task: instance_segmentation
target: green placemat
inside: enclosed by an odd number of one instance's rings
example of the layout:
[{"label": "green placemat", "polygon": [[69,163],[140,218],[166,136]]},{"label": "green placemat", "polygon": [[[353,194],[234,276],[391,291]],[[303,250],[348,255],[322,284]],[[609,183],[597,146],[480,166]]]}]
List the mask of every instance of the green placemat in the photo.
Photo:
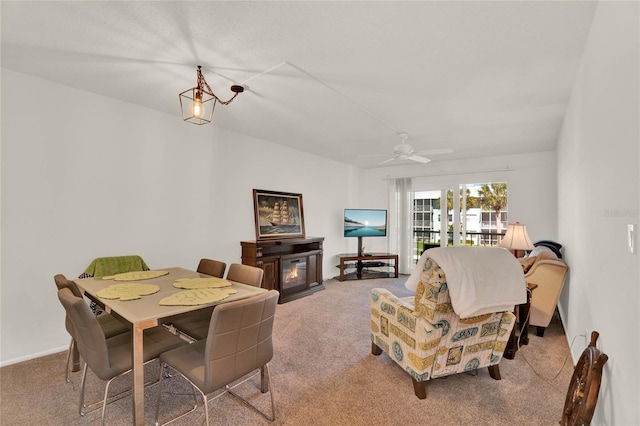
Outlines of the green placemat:
[{"label": "green placemat", "polygon": [[126,281],[135,281],[155,278],[169,274],[169,271],[150,270],[146,271],[135,271],[116,274],[115,275],[105,276],[102,277],[103,280]]},{"label": "green placemat", "polygon": [[215,277],[208,277],[204,278],[185,278],[177,279],[172,285],[177,288],[190,289],[215,288],[229,287],[233,284],[230,281],[223,279]]},{"label": "green placemat", "polygon": [[194,289],[181,291],[160,300],[159,304],[165,306],[190,306],[201,305],[210,303],[225,299],[230,295],[237,293],[237,290],[228,288],[218,289],[202,288],[204,289]]},{"label": "green placemat", "polygon": [[155,293],[159,291],[159,286],[153,284],[131,283],[121,283],[117,284],[114,284],[104,289],[98,290],[96,294],[99,297],[105,299],[119,299],[123,301],[139,299],[143,296]]}]

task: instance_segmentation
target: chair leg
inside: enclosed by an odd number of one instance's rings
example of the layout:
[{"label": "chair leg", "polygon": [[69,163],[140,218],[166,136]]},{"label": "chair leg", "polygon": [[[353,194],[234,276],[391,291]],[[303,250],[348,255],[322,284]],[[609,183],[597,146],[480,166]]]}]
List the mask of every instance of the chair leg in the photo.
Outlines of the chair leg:
[{"label": "chair leg", "polygon": [[65,382],[70,383],[70,366],[72,355],[74,360],[73,371],[79,371],[79,358],[76,345],[73,338],[71,338],[66,360],[65,375]]},{"label": "chair leg", "polygon": [[371,351],[373,355],[379,355],[382,353],[382,349],[376,345],[376,344],[372,342],[371,347]]},{"label": "chair leg", "polygon": [[89,366],[85,363],[83,370],[81,382],[80,397],[79,409],[79,413],[82,417],[86,414],[83,410],[84,406],[85,387],[86,383],[86,378],[88,367]]},{"label": "chair leg", "polygon": [[492,378],[496,380],[501,380],[501,376],[499,368],[499,364],[495,364],[495,365],[488,366],[489,373]]},{"label": "chair leg", "polygon": [[265,418],[270,421],[275,421],[275,412],[274,393],[271,381],[271,377],[268,363],[263,366],[263,367],[266,372],[267,384],[268,390],[269,388],[271,407],[271,416],[269,416],[245,399],[243,398],[233,391],[233,389],[246,381],[247,380],[242,381],[231,388],[227,386],[225,388],[228,393],[239,399],[246,405],[254,410],[260,414]]},{"label": "chair leg", "polygon": [[115,377],[107,381],[105,388],[103,403],[102,407],[101,420],[101,425],[104,426],[105,422],[105,418],[107,402],[108,398],[108,393],[111,382],[118,376]]},{"label": "chair leg", "polygon": [[539,337],[543,337],[546,329],[546,327],[536,326],[536,335]]},{"label": "chair leg", "polygon": [[[157,399],[156,408],[155,424],[156,426],[160,425],[159,421],[159,409],[161,401],[162,385],[164,379],[165,379],[164,369],[162,366],[160,369],[160,377],[158,381],[158,395]],[[187,379],[185,378],[191,385],[193,393],[194,399],[194,405],[192,409],[165,423],[162,423],[162,425],[166,425],[171,423],[193,412],[197,409],[198,403],[196,393],[196,386]],[[207,405],[206,396],[198,389],[204,399],[205,409],[207,409]],[[174,377],[173,376],[167,375],[166,378]],[[207,420],[207,426],[208,424],[208,414],[206,414]],[[164,365],[168,368],[168,365]]]},{"label": "chair leg", "polygon": [[159,414],[159,410],[161,399],[162,386],[163,382],[164,374],[164,370],[163,366],[161,366],[160,371],[158,385],[158,394],[156,402],[155,421],[155,425],[158,425]]},{"label": "chair leg", "polygon": [[206,394],[203,392],[201,392],[203,396],[204,406],[205,414],[206,426],[209,426],[209,415],[208,400]]},{"label": "chair leg", "polygon": [[269,389],[269,378],[265,376],[265,368],[264,366],[260,368],[260,377],[261,385],[260,387],[261,393],[266,393]]},{"label": "chair leg", "polygon": [[426,399],[426,381],[418,381],[413,378],[412,379],[414,390],[415,395],[420,399]]},{"label": "chair leg", "polygon": [[[264,371],[264,375],[262,376],[266,381],[266,385],[261,383],[260,389],[267,388],[270,394],[271,410],[271,417],[270,417],[245,399],[240,396],[233,391],[234,388],[244,383],[258,373],[253,374],[248,378],[237,384],[232,387],[226,386],[223,389],[231,395],[237,398],[246,405],[256,411],[268,420],[273,422],[275,419],[275,408],[274,395],[269,367],[266,363],[263,367]],[[209,412],[207,395],[205,394],[187,378],[183,376],[192,386],[195,403],[193,409],[163,424],[164,425],[171,423],[191,413],[197,409],[197,400],[195,391],[198,390],[203,399],[204,405],[206,424],[209,425]],[[162,373],[161,373],[160,385],[158,391],[158,401],[156,405],[156,417],[155,424],[159,426],[158,417],[161,393]],[[212,401],[223,395],[226,392],[221,392],[210,400]]]}]

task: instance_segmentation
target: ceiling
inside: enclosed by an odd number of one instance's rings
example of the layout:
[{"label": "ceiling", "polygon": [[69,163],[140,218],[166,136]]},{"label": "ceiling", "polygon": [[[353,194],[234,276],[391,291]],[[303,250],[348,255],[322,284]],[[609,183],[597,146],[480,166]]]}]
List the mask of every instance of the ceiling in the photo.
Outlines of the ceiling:
[{"label": "ceiling", "polygon": [[554,150],[596,6],[594,2],[579,1],[271,2],[1,2],[2,67],[171,114],[180,121],[178,93],[196,85],[196,65],[202,65],[205,78],[219,98],[230,98],[230,84],[244,84],[248,90],[227,106],[217,106],[213,125],[331,159],[365,168],[416,163],[400,159],[380,166],[400,141],[396,133],[405,131],[417,151],[450,147],[454,153],[430,156],[435,161]]}]

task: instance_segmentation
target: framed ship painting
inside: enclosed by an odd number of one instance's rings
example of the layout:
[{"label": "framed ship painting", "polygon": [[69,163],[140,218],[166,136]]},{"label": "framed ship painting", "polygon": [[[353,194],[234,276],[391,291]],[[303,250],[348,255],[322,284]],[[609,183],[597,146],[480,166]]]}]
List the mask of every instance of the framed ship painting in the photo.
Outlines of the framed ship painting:
[{"label": "framed ship painting", "polygon": [[271,239],[300,238],[305,238],[305,233],[302,196],[303,195],[299,194],[253,189],[254,208],[256,232],[256,236],[257,240]]}]

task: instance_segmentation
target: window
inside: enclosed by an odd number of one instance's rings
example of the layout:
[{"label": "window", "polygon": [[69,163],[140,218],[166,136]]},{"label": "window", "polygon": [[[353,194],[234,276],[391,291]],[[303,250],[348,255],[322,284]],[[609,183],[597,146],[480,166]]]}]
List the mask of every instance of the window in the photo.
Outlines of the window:
[{"label": "window", "polygon": [[[440,246],[445,237],[448,245],[494,246],[498,244],[508,225],[507,184],[498,182],[486,183],[463,184],[458,187],[458,194],[452,189],[445,189],[430,191],[415,191],[414,196],[413,228],[415,253],[413,258],[417,261],[423,250],[433,247]],[[446,214],[441,214],[441,200],[447,204]],[[441,218],[446,219],[443,224]],[[453,208],[457,203],[457,209]]]}]

